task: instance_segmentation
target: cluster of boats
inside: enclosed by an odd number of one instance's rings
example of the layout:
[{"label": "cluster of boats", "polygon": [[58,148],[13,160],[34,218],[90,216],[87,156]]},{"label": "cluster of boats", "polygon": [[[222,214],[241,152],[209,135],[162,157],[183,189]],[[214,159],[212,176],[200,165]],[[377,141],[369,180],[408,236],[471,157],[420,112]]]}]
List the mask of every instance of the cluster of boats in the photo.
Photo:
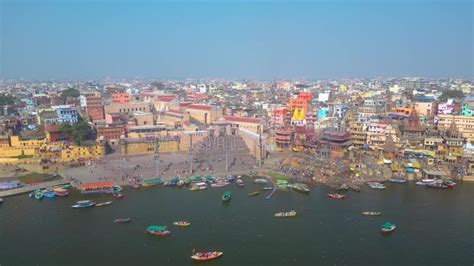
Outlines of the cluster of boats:
[{"label": "cluster of boats", "polygon": [[39,189],[29,193],[29,198],[34,198],[38,200],[45,198],[53,199],[57,197],[65,197],[69,195],[69,193],[68,189],[71,185],[60,185],[62,186],[57,186],[44,189]]},{"label": "cluster of boats", "polygon": [[424,179],[420,181],[418,181],[414,184],[421,186],[425,186],[429,188],[440,189],[445,189],[454,188],[456,185],[456,183],[450,180],[436,180],[428,179]]}]

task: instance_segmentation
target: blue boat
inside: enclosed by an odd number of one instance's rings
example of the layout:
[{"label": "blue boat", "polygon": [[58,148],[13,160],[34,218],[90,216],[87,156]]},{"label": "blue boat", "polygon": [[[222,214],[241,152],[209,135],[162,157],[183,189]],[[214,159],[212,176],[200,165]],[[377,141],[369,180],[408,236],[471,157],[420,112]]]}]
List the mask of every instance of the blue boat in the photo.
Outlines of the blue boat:
[{"label": "blue boat", "polygon": [[44,197],[51,199],[55,198],[56,196],[55,192],[51,191],[47,191],[43,193]]},{"label": "blue boat", "polygon": [[38,190],[36,190],[34,195],[35,199],[40,200],[42,199],[44,195],[42,191]]}]

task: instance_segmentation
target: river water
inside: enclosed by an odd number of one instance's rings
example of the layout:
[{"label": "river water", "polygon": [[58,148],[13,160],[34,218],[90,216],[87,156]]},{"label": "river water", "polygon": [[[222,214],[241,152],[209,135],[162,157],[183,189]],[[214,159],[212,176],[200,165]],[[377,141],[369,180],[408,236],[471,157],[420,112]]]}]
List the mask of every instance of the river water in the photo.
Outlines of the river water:
[{"label": "river water", "polygon": [[[247,181],[246,187],[240,189],[233,184],[227,187],[196,192],[191,192],[184,188],[156,187],[137,190],[125,189],[125,200],[117,200],[111,205],[99,208],[75,209],[69,208],[76,200],[89,199],[99,202],[111,199],[109,195],[82,195],[75,191],[67,198],[45,199],[39,202],[24,195],[6,198],[0,209],[0,265],[226,265],[474,265],[474,183],[461,183],[453,190],[435,190],[408,184],[388,184],[386,190],[380,191],[363,188],[362,193],[348,192],[345,200],[331,200],[325,195],[332,190],[324,186],[316,185],[308,195],[292,191],[278,191],[270,201],[265,199],[266,191],[255,197],[248,197],[247,193],[254,191],[260,187]],[[190,258],[193,248],[197,250],[217,250],[225,252],[222,257],[211,262],[195,263]],[[167,225],[172,232],[171,236],[162,238],[145,234],[147,225]],[[389,235],[382,235],[379,230],[385,220],[397,224],[397,230]],[[292,209],[297,210],[297,217],[286,219],[273,218],[274,213]],[[232,198],[228,204],[222,204],[221,197],[223,190],[233,191]],[[187,228],[176,228],[171,223],[177,220],[187,220],[193,224]],[[382,211],[382,216],[369,218],[360,214],[365,210]],[[112,220],[119,217],[131,217],[133,222],[127,224],[114,224]]]}]

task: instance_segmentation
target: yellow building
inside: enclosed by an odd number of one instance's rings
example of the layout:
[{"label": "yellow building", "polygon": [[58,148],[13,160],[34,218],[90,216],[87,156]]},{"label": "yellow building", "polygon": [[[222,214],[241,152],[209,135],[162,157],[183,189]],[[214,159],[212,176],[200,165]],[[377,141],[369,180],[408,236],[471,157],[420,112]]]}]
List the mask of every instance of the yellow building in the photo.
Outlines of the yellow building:
[{"label": "yellow building", "polygon": [[[156,138],[152,137],[146,138],[133,138],[135,139],[127,138],[122,138],[120,141],[120,149],[122,155],[145,154],[151,154],[155,153],[156,145]],[[166,137],[159,137],[159,153],[178,152],[180,149],[180,136],[170,136]]]},{"label": "yellow building", "polygon": [[14,157],[22,155],[33,156],[38,155],[40,149],[42,145],[46,144],[46,139],[38,140],[20,140],[20,136],[10,136],[7,143],[0,144],[0,157]]},{"label": "yellow building", "polygon": [[439,115],[438,118],[439,118],[438,123],[438,129],[443,130],[448,130],[450,127],[453,121],[454,121],[455,125],[456,125],[457,129],[462,135],[465,138],[470,142],[474,142],[474,117],[457,115]]},{"label": "yellow building", "polygon": [[84,146],[79,146],[71,145],[63,148],[60,152],[60,157],[61,161],[65,162],[77,160],[82,160],[99,159],[105,155],[105,146],[100,144],[94,144],[96,145]]}]

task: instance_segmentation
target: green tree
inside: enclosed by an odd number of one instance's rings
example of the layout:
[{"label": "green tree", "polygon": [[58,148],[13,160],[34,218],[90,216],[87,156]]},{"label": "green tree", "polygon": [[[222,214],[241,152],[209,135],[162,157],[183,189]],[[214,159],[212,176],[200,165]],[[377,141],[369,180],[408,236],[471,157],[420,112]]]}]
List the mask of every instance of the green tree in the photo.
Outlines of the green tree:
[{"label": "green tree", "polygon": [[68,88],[68,89],[64,91],[60,94],[60,98],[65,104],[67,99],[68,98],[78,98],[80,96],[80,92],[77,90],[73,88]]},{"label": "green tree", "polygon": [[453,99],[462,100],[464,96],[463,92],[460,90],[445,90],[439,98],[440,101],[444,102],[448,100],[449,99]]},{"label": "green tree", "polygon": [[92,130],[87,122],[83,120],[80,120],[72,126],[72,132],[71,130],[73,140],[75,144],[80,145],[89,138],[92,134]]},{"label": "green tree", "polygon": [[72,126],[68,123],[63,123],[61,124],[59,129],[60,129],[62,135],[67,138],[68,137],[72,134],[72,130],[73,130]]},{"label": "green tree", "polygon": [[13,96],[5,94],[0,94],[0,106],[9,105],[14,104],[15,100],[15,98]]}]

